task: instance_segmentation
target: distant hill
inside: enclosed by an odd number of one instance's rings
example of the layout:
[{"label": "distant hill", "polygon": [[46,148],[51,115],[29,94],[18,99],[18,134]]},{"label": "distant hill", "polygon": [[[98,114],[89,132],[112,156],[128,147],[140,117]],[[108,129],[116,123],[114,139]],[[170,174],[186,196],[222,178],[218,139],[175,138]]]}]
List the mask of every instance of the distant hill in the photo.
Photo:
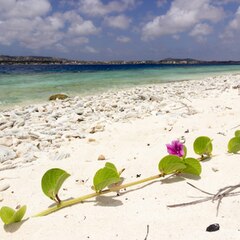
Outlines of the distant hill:
[{"label": "distant hill", "polygon": [[181,59],[175,58],[167,58],[159,61],[162,63],[167,64],[195,64],[206,63],[206,61],[199,60],[188,58]]},{"label": "distant hill", "polygon": [[65,59],[52,57],[34,56],[14,56],[0,55],[0,63],[11,64],[21,64],[19,63],[27,64],[31,64],[35,63],[40,64],[44,64],[57,63],[61,64],[69,60]]},{"label": "distant hill", "polygon": [[25,65],[30,64],[28,65],[33,64],[37,65],[44,64],[75,64],[80,65],[113,64],[240,64],[240,61],[207,61],[199,60],[188,58],[181,59],[177,58],[167,58],[160,60],[146,60],[126,61],[122,60],[108,61],[91,61],[75,60],[71,60],[63,58],[52,57],[34,56],[14,56],[0,55],[0,65],[9,65],[14,64],[12,65],[23,64]]}]

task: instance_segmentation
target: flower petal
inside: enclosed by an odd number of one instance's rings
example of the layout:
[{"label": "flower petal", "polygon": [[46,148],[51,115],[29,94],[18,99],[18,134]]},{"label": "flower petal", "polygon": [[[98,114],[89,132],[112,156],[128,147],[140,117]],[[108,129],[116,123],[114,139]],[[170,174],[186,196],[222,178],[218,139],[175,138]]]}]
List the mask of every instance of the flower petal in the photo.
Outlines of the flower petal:
[{"label": "flower petal", "polygon": [[167,150],[170,155],[175,155],[180,157],[184,156],[184,145],[178,140],[174,140],[170,143],[172,144],[166,144]]}]

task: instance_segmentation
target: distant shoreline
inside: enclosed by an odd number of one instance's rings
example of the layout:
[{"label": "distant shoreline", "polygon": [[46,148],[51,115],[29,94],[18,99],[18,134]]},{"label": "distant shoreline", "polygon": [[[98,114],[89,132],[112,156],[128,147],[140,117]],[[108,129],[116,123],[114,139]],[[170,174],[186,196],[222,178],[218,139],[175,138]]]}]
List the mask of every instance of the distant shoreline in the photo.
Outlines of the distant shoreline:
[{"label": "distant shoreline", "polygon": [[150,65],[133,65],[62,65],[12,65],[0,66],[0,82],[1,86],[0,91],[0,109],[7,108],[11,108],[11,106],[31,104],[32,103],[45,102],[52,94],[63,93],[69,96],[82,96],[93,95],[113,90],[119,90],[139,86],[157,84],[161,84],[167,82],[176,82],[184,80],[188,81],[202,79],[209,77],[232,75],[240,73],[240,69],[239,65],[208,65],[204,64],[200,65]]},{"label": "distant shoreline", "polygon": [[181,59],[175,58],[168,58],[160,60],[142,60],[126,61],[122,60],[106,61],[90,61],[76,60],[72,60],[61,58],[50,57],[34,56],[12,56],[0,55],[0,65],[126,65],[130,64],[135,65],[143,65],[150,64],[161,65],[165,64],[174,65],[197,65],[201,64],[218,65],[226,64],[233,65],[240,65],[240,61],[226,60],[228,61],[209,61],[199,60],[188,58]]}]

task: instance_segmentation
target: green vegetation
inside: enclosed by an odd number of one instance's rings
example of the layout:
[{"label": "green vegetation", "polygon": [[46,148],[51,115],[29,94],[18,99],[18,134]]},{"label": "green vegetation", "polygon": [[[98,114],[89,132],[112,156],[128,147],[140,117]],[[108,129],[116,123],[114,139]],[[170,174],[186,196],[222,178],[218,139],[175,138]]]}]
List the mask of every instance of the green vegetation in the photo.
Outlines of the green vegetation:
[{"label": "green vegetation", "polygon": [[213,147],[212,145],[212,141],[209,137],[205,136],[201,136],[195,139],[193,146],[194,150],[194,152],[197,154],[201,156],[201,160],[206,159],[204,158],[209,158],[211,156]]},{"label": "green vegetation", "polygon": [[51,199],[58,203],[62,202],[61,201],[58,195],[59,190],[64,182],[70,175],[70,174],[61,169],[55,168],[49,170],[43,175],[41,183],[42,189],[45,195],[49,197]]},{"label": "green vegetation", "polygon": [[[70,174],[63,170],[58,168],[54,168],[49,170],[43,175],[41,183],[43,193],[50,199],[55,201],[56,204],[37,214],[34,216],[44,216],[69,206],[80,203],[88,199],[112,192],[118,192],[123,189],[165,177],[167,175],[176,176],[180,174],[187,174],[198,176],[200,176],[202,169],[201,165],[198,159],[190,157],[186,157],[187,153],[187,149],[185,145],[178,140],[174,140],[171,144],[166,145],[169,154],[161,159],[158,164],[159,174],[128,183],[124,184],[121,175],[124,170],[118,171],[116,167],[113,163],[107,162],[104,167],[99,169],[95,174],[93,178],[93,186],[94,192],[77,198],[61,201],[58,195],[58,193],[63,184]],[[212,140],[206,136],[200,136],[193,142],[193,148],[196,154],[201,155],[200,161],[201,160],[212,155],[213,146],[212,145]],[[0,217],[5,224],[9,224],[21,221],[26,211],[26,206],[23,206],[16,211],[9,207],[5,206],[0,209]],[[233,153],[238,153],[240,150],[240,130],[237,130],[234,137],[228,142],[228,152]]]},{"label": "green vegetation", "polygon": [[240,130],[236,130],[238,131],[235,131],[235,137],[231,138],[228,143],[228,152],[231,153],[238,153],[240,150]]},{"label": "green vegetation", "polygon": [[110,186],[111,185],[121,182],[121,178],[119,173],[116,168],[114,164],[107,162],[105,165],[105,167],[98,170],[95,175],[93,181],[95,191],[98,192],[102,191],[105,188]]},{"label": "green vegetation", "polygon": [[28,207],[24,206],[20,207],[19,209],[15,211],[15,210],[9,207],[5,206],[3,206],[0,210],[0,216],[2,220],[6,225],[9,224],[17,222],[20,222],[24,216],[27,208]]}]

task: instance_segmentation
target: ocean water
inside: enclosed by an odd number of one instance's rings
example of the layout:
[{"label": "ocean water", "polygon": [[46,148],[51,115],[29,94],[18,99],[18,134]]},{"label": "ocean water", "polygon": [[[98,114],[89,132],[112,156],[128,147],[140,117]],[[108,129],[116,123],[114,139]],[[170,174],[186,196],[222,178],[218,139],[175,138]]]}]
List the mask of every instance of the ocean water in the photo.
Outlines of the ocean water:
[{"label": "ocean water", "polygon": [[187,80],[197,80],[205,77],[233,73],[240,73],[240,65],[0,65],[0,109],[17,105],[47,101],[50,95],[58,93],[65,93],[71,96],[79,95],[80,96],[96,94],[109,90],[117,90],[139,85],[154,84],[159,84],[167,82]]}]

